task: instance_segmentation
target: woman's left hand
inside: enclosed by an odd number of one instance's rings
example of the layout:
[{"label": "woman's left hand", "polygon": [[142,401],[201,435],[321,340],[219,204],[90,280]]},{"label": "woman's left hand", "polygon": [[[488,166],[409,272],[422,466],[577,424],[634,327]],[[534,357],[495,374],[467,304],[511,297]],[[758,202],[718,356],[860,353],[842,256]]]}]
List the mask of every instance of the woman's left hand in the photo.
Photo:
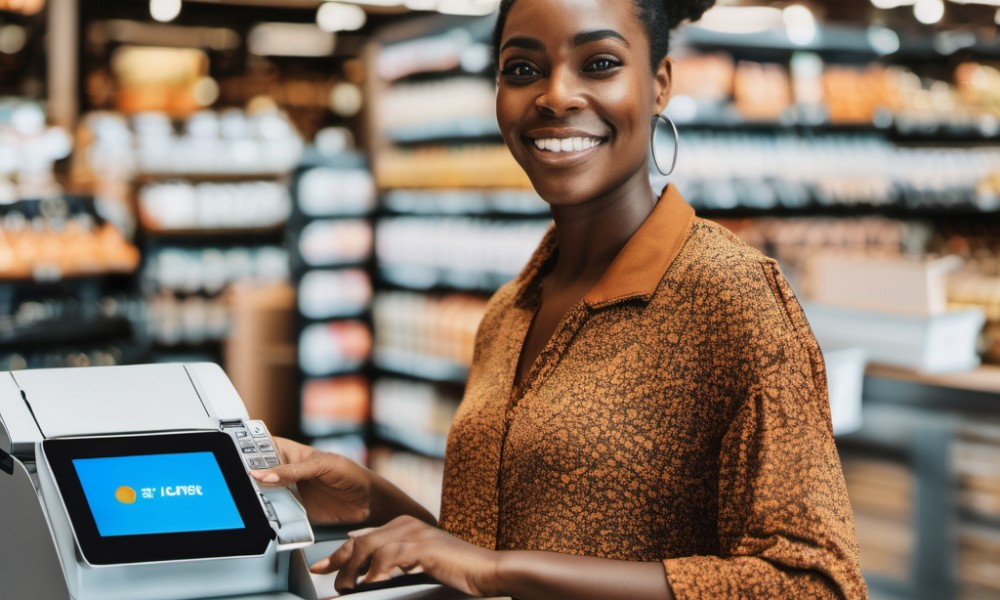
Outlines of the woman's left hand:
[{"label": "woman's left hand", "polygon": [[[413,517],[405,516],[395,519],[384,526],[351,532],[348,541],[329,557],[318,562],[310,568],[313,573],[322,574],[340,570],[334,583],[337,590],[353,589],[357,583],[369,583],[386,580],[401,572],[425,572],[442,584],[473,596],[495,596],[499,553],[470,544]],[[366,575],[362,581],[357,581],[360,575]],[[367,573],[362,572],[368,564]]]}]

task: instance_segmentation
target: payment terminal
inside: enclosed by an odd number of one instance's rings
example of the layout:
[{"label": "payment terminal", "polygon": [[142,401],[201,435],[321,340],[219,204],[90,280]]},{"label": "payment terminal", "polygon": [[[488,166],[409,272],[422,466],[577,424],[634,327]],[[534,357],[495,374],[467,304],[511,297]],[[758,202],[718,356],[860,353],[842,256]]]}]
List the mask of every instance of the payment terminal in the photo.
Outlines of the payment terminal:
[{"label": "payment terminal", "polygon": [[171,600],[217,598],[284,600],[316,598],[301,549],[314,543],[314,536],[302,507],[288,488],[260,489],[247,471],[277,466],[279,459],[264,423],[250,419],[242,402],[220,367],[210,364],[172,364],[78,369],[51,369],[0,373],[0,596],[14,600]]}]

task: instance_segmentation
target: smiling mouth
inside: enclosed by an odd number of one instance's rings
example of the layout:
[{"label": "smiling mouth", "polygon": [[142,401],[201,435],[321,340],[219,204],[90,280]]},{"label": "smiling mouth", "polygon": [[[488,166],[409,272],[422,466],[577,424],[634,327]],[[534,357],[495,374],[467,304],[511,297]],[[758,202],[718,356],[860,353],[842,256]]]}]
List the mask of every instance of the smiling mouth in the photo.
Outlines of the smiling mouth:
[{"label": "smiling mouth", "polygon": [[570,138],[542,138],[532,139],[531,142],[538,150],[556,153],[578,152],[591,149],[605,142],[603,138],[589,137],[572,137]]}]

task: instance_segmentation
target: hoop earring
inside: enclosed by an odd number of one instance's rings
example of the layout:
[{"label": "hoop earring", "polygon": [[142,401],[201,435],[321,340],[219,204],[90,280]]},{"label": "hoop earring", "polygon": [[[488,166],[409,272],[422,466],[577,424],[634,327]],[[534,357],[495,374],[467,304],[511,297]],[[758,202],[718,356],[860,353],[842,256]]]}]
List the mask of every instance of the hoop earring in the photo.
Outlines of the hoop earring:
[{"label": "hoop earring", "polygon": [[[651,130],[650,143],[651,151],[654,165],[659,173],[664,176],[668,176],[673,173],[677,163],[679,152],[679,133],[677,128],[673,121],[668,117],[660,113],[653,115],[654,122]],[[655,142],[657,130],[661,121],[669,124],[673,132],[675,144],[673,157],[669,171],[664,172],[656,155],[656,146]]]}]

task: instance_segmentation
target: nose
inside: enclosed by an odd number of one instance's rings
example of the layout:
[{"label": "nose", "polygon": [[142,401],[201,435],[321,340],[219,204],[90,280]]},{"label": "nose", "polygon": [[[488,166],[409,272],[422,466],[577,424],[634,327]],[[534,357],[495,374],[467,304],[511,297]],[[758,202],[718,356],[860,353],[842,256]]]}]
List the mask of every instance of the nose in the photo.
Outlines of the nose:
[{"label": "nose", "polygon": [[569,113],[577,111],[584,107],[585,101],[575,75],[569,68],[554,69],[547,80],[547,85],[538,96],[535,101],[536,107],[540,112],[549,116],[559,117]]}]

